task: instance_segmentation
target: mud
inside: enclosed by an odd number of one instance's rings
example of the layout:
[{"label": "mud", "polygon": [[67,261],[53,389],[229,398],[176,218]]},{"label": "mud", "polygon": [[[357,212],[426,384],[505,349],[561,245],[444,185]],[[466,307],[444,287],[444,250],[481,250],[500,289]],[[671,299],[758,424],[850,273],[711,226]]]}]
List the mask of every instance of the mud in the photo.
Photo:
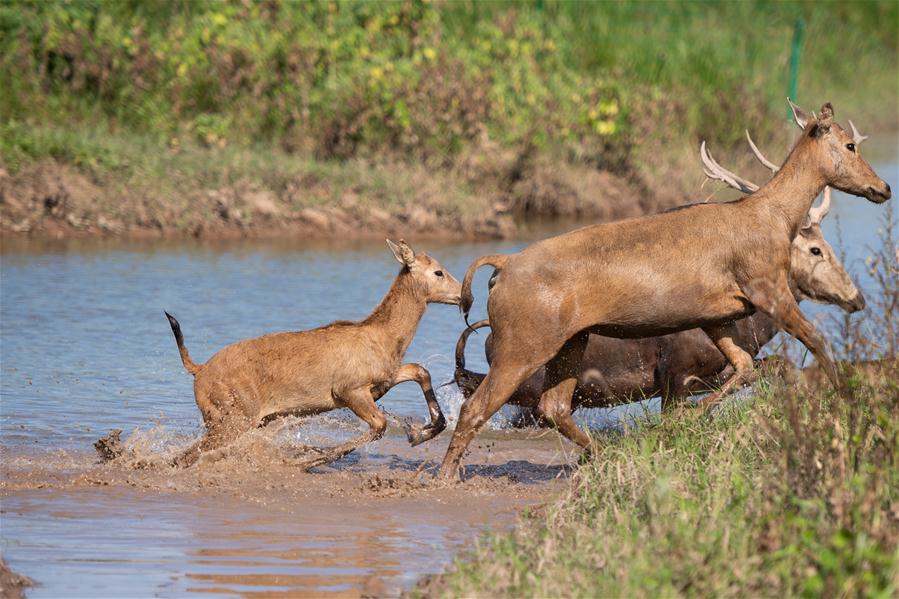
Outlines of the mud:
[{"label": "mud", "polygon": [[177,189],[176,197],[167,198],[156,189],[117,179],[114,174],[87,173],[49,159],[27,165],[13,174],[0,167],[0,231],[9,238],[34,239],[124,238],[129,239],[194,238],[206,240],[276,239],[346,240],[380,240],[386,236],[446,240],[509,239],[520,233],[516,220],[551,217],[583,217],[604,220],[642,214],[647,209],[634,199],[643,196],[640,187],[619,176],[587,167],[538,163],[519,164],[511,152],[487,166],[478,162],[438,176],[424,168],[398,167],[392,178],[411,179],[414,194],[403,199],[380,197],[380,191],[341,187],[341,182],[302,177],[279,189],[270,189],[260,182],[239,180],[220,188],[208,189],[189,179]]},{"label": "mud", "polygon": [[[554,433],[488,431],[471,450],[462,484],[437,485],[432,480],[449,439],[449,434],[415,449],[409,448],[399,426],[391,425],[385,438],[331,465],[304,472],[293,464],[306,447],[296,439],[297,420],[246,434],[218,460],[179,470],[168,465],[171,457],[192,441],[156,428],[110,438],[122,455],[104,464],[93,450],[28,452],[4,448],[0,494],[4,507],[4,536],[14,568],[34,578],[50,596],[66,590],[84,592],[116,591],[116,577],[128,572],[130,589],[148,593],[193,590],[218,594],[314,596],[396,596],[423,576],[440,572],[486,528],[501,530],[515,524],[520,509],[547,501],[566,484],[574,457]],[[83,539],[85,531],[97,527],[110,535],[62,552],[69,534]],[[192,532],[171,548],[168,528]],[[175,586],[156,580],[161,574],[143,571],[156,562]],[[156,551],[169,554],[165,560],[141,555]],[[40,547],[60,546],[42,557]],[[117,561],[116,568],[106,568],[106,559]]]},{"label": "mud", "polygon": [[19,599],[25,596],[24,593],[25,589],[34,585],[33,581],[26,577],[18,574],[12,571],[4,559],[0,556],[0,599]]}]

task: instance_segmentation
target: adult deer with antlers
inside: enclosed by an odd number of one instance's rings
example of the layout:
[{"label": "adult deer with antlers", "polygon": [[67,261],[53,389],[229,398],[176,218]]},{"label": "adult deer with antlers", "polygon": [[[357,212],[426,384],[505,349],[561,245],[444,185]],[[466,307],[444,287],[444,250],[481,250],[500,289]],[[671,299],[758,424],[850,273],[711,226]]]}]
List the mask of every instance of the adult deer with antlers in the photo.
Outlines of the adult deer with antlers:
[{"label": "adult deer with antlers", "polygon": [[[663,410],[677,399],[693,392],[706,391],[728,379],[733,373],[726,359],[701,329],[692,329],[667,335],[638,339],[623,339],[591,334],[584,353],[572,402],[572,411],[582,407],[605,407],[661,395]],[[831,208],[831,188],[825,188],[821,205],[810,209],[806,220],[792,244],[790,284],[797,302],[807,298],[823,303],[834,304],[851,313],[863,308],[866,302],[821,232],[820,223]],[[736,322],[740,334],[733,340],[747,353],[754,356],[780,330],[774,320],[760,311]],[[464,351],[467,339],[473,331],[490,325],[485,318],[462,331],[456,346],[454,380],[465,397],[471,396],[486,375],[466,370]],[[513,392],[508,403],[527,408],[537,408],[542,392],[546,369],[541,367]],[[711,156],[703,143],[700,152],[706,175],[747,193],[759,187],[721,167]],[[515,422],[545,422],[537,410],[525,410]],[[747,132],[747,138],[754,154],[761,163],[776,172],[777,168],[762,155]],[[492,362],[492,334],[485,342],[488,363]],[[851,122],[855,144],[859,144],[865,139]]]},{"label": "adult deer with antlers", "polygon": [[835,385],[839,377],[814,326],[801,314],[789,286],[790,248],[816,196],[828,185],[879,204],[891,196],[890,188],[858,153],[854,140],[833,120],[833,107],[827,102],[818,117],[806,117],[807,125],[780,170],[760,190],[735,202],[700,204],[651,216],[585,227],[532,245],[517,254],[484,256],[474,261],[463,280],[461,308],[466,316],[473,302],[471,283],[475,269],[488,263],[498,269],[488,300],[488,317],[493,330],[495,355],[491,370],[473,396],[466,400],[439,473],[441,480],[456,479],[463,452],[479,429],[508,399],[514,390],[544,363],[547,368],[539,410],[562,434],[587,450],[590,438],[573,422],[571,400],[589,333],[628,338],[652,336],[701,327],[742,378],[753,366],[752,358],[734,340],[739,333],[734,322],[758,310],[768,315],[811,350]]}]

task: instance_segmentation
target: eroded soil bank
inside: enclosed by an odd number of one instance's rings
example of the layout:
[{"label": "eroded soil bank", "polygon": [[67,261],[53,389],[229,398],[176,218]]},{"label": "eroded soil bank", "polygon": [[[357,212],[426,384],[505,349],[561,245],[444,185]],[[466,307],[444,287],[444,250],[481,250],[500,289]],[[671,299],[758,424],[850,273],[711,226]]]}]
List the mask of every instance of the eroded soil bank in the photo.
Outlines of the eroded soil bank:
[{"label": "eroded soil bank", "polygon": [[497,151],[465,160],[453,171],[435,171],[423,165],[336,165],[337,173],[279,173],[277,181],[244,177],[213,187],[193,177],[173,175],[172,181],[129,180],[113,173],[97,174],[50,160],[28,164],[13,174],[0,163],[0,229],[5,237],[56,239],[84,237],[240,239],[247,238],[380,239],[386,236],[438,239],[504,239],[514,237],[521,219],[568,217],[591,220],[608,220],[646,213],[640,185],[618,175],[584,166],[526,160],[512,152]]},{"label": "eroded soil bank", "polygon": [[439,573],[458,551],[470,548],[484,528],[505,529],[516,523],[520,509],[544,502],[563,486],[570,472],[567,450],[555,435],[494,431],[482,435],[467,461],[466,481],[452,486],[437,486],[431,480],[450,435],[412,450],[393,426],[384,439],[337,463],[304,474],[291,462],[298,448],[283,441],[284,427],[248,435],[222,460],[178,471],[165,464],[176,448],[139,432],[126,439],[128,457],[103,465],[89,451],[28,453],[4,447],[1,495],[4,507],[4,537],[11,568],[37,581],[29,597],[131,593],[171,595],[188,591],[243,596],[396,596],[423,576]]}]

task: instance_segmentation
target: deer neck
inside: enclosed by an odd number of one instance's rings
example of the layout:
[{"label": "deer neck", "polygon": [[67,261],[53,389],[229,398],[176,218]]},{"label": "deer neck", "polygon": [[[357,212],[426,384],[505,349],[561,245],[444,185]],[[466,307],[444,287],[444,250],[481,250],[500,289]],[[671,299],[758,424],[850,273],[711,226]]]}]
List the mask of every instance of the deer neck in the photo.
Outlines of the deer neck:
[{"label": "deer neck", "polygon": [[411,341],[427,306],[427,302],[407,269],[403,269],[394,281],[389,291],[379,304],[362,324],[370,327],[375,336],[379,337],[383,346],[393,352],[392,358],[397,361],[401,360]]},{"label": "deer neck", "polygon": [[768,183],[752,196],[759,202],[781,215],[792,239],[803,223],[817,195],[822,191],[826,184],[825,176],[817,166],[811,153],[813,149],[804,138],[793,150],[781,168]]}]

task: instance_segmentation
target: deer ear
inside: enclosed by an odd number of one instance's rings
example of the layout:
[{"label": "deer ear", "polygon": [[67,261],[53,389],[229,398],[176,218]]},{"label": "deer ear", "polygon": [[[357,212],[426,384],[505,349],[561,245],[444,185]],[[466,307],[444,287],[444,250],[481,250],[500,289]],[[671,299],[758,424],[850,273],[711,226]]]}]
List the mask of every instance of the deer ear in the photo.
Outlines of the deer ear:
[{"label": "deer ear", "polygon": [[817,120],[818,128],[824,133],[828,132],[833,122],[834,115],[833,108],[830,102],[828,102],[821,106],[821,113]]},{"label": "deer ear", "polygon": [[791,98],[787,98],[790,107],[795,121],[800,128],[804,130],[809,121],[810,116],[802,110],[799,106],[792,102]]},{"label": "deer ear", "polygon": [[820,115],[812,119],[813,126],[811,128],[809,132],[810,137],[819,137],[829,132],[832,124],[833,124],[833,109],[831,104],[828,102],[822,106]]},{"label": "deer ear", "polygon": [[398,245],[387,238],[386,242],[389,248],[398,262],[407,267],[412,267],[415,261],[415,255],[413,250],[405,241],[401,239]]}]

